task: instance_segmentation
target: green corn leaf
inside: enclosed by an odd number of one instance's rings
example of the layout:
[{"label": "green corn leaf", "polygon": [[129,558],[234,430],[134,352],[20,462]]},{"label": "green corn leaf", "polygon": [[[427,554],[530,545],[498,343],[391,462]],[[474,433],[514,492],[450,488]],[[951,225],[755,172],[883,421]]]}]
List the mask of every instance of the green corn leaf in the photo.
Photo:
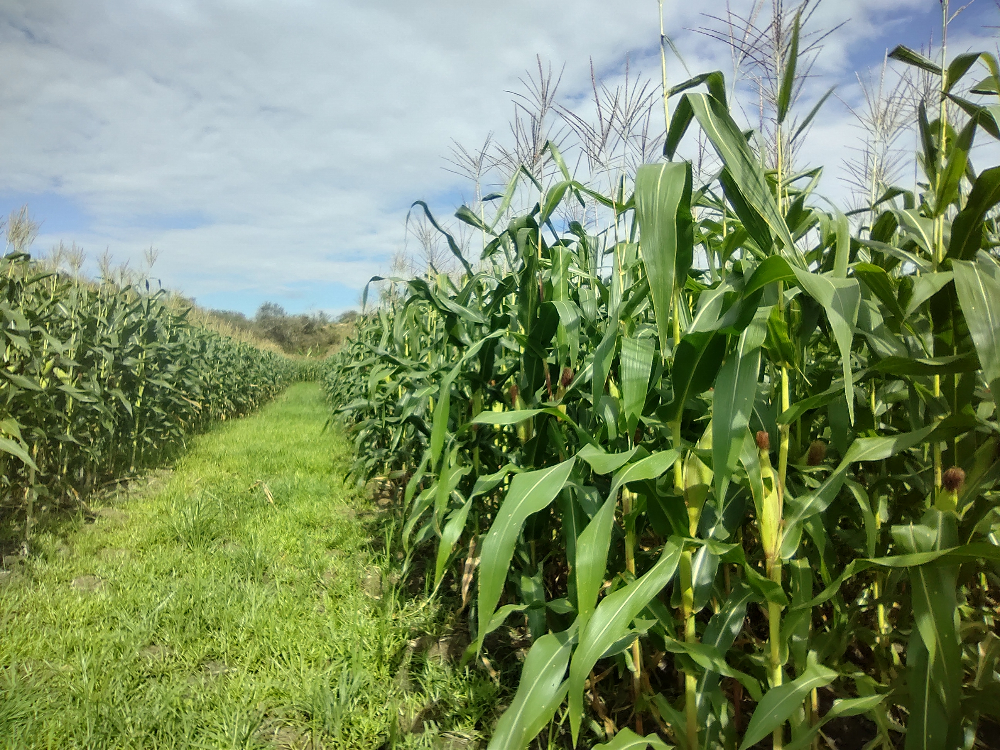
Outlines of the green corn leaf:
[{"label": "green corn leaf", "polygon": [[578,452],[577,457],[587,462],[596,474],[608,474],[616,471],[637,456],[641,459],[649,455],[645,448],[637,446],[626,452],[610,454],[595,445],[586,445]]},{"label": "green corn leaf", "polygon": [[9,381],[20,388],[27,390],[40,392],[43,390],[36,381],[21,375],[5,370],[0,370],[0,371]]},{"label": "green corn leaf", "polygon": [[469,467],[458,465],[458,446],[455,446],[443,461],[438,479],[435,500],[435,511],[434,518],[435,530],[440,533],[440,525],[447,510],[452,494],[463,477],[470,471]]},{"label": "green corn leaf", "polygon": [[884,269],[870,263],[860,262],[853,266],[854,273],[865,285],[888,309],[890,313],[900,321],[904,320],[906,316],[898,301],[894,283]]},{"label": "green corn leaf", "polygon": [[948,66],[946,92],[950,92],[980,58],[984,53],[967,53],[956,56]]},{"label": "green corn leaf", "polygon": [[624,337],[621,346],[620,368],[622,380],[623,406],[630,433],[634,432],[639,420],[647,397],[648,385],[655,353],[655,346],[651,338]]},{"label": "green corn leaf", "polygon": [[576,566],[578,623],[583,631],[595,608],[598,596],[604,580],[619,489],[628,482],[651,480],[659,477],[673,466],[679,456],[678,450],[670,450],[643,457],[639,460],[620,469],[615,475],[607,498],[577,540]]},{"label": "green corn leaf", "polygon": [[457,365],[442,381],[437,403],[435,408],[432,426],[430,446],[432,466],[436,468],[443,449],[445,436],[447,432],[448,423],[450,412],[451,387],[462,365]]},{"label": "green corn leaf", "polygon": [[982,368],[983,376],[995,397],[1000,396],[1000,265],[986,253],[980,252],[975,261],[953,261],[952,265],[959,302],[969,328]]},{"label": "green corn leaf", "polygon": [[918,255],[901,249],[887,243],[863,238],[852,238],[852,241],[881,253],[895,258],[906,263],[911,263],[914,267],[922,272],[931,272],[933,265],[929,260],[922,258]]},{"label": "green corn leaf", "polygon": [[490,227],[491,234],[494,232],[497,225],[507,212],[516,193],[519,182],[523,173],[520,169],[515,171],[507,185],[502,196],[501,201]]},{"label": "green corn leaf", "polygon": [[481,348],[489,341],[499,337],[503,331],[495,331],[478,341],[466,350],[459,362],[454,366],[442,380],[435,409],[431,433],[430,449],[431,453],[431,466],[436,468],[441,454],[448,425],[450,412],[451,389],[455,380],[467,362],[477,355]]},{"label": "green corn leaf", "polygon": [[937,425],[929,425],[917,430],[892,436],[869,438],[860,438],[853,441],[842,459],[840,466],[844,466],[854,462],[883,460],[926,441]]},{"label": "green corn leaf", "polygon": [[556,409],[549,407],[528,409],[497,411],[484,411],[471,420],[470,424],[479,424],[497,426],[506,426],[515,425],[530,419],[540,414],[551,414],[558,417],[564,415]]},{"label": "green corn leaf", "polygon": [[664,419],[669,422],[677,418],[681,413],[689,397],[704,392],[713,386],[722,364],[727,342],[727,337],[710,331],[689,333],[683,337],[675,350],[671,378],[674,392],[672,400],[665,410]]},{"label": "green corn leaf", "polygon": [[[833,385],[826,390],[795,402],[786,410],[779,414],[776,420],[777,424],[790,424],[800,417],[806,412],[826,405],[837,398],[843,396],[845,389],[840,379],[834,381]],[[869,370],[863,370],[854,373],[853,378],[856,384]]]},{"label": "green corn leaf", "polygon": [[838,673],[813,661],[801,676],[793,681],[773,688],[766,692],[755,709],[739,749],[745,750],[769,735],[776,729],[782,726],[801,706],[806,697],[814,689],[825,686],[837,678]]},{"label": "green corn leaf", "polygon": [[579,350],[581,331],[581,322],[583,315],[582,311],[576,303],[566,300],[555,300],[551,302],[558,312],[561,326],[559,334],[560,347],[569,348],[570,361],[575,368]]},{"label": "green corn leaf", "polygon": [[835,210],[836,220],[836,230],[835,259],[833,277],[842,279],[846,277],[850,259],[851,237],[851,231],[848,217],[839,210]]},{"label": "green corn leaf", "polygon": [[899,221],[900,229],[920,247],[927,256],[933,256],[934,240],[934,224],[933,219],[923,216],[913,209],[906,209],[895,212]]},{"label": "green corn leaf", "polygon": [[8,435],[15,438],[19,441],[23,440],[20,426],[16,419],[12,418],[8,418],[0,420],[0,434],[4,435]]},{"label": "green corn leaf", "polygon": [[519,424],[541,414],[549,415],[560,421],[569,424],[582,444],[593,444],[595,440],[594,436],[580,427],[571,417],[556,407],[543,407],[545,408],[514,410],[497,412],[491,411],[482,412],[470,421],[468,425],[481,424],[495,426],[507,426]]},{"label": "green corn leaf", "polygon": [[987,53],[982,53],[982,58],[991,71],[991,75],[983,79],[971,87],[970,91],[974,94],[986,96],[1000,96],[1000,71],[998,71],[996,58]]},{"label": "green corn leaf", "polygon": [[[796,498],[788,497],[784,520],[786,527],[786,539],[796,539],[794,531],[802,522],[815,515],[824,511],[836,498],[846,478],[849,467],[855,462],[883,460],[928,440],[936,428],[937,424],[932,424],[918,430],[889,437],[859,438],[852,442],[839,465],[816,490]],[[790,553],[795,550],[784,550]]]},{"label": "green corn leaf", "polygon": [[446,238],[449,248],[453,254],[462,264],[469,276],[474,275],[474,270],[464,256],[458,244],[452,235],[443,229],[436,221],[426,203],[418,200],[411,204],[411,210],[413,206],[421,206],[425,215],[434,228]]},{"label": "green corn leaf", "polygon": [[596,606],[599,593],[603,583],[618,497],[612,496],[605,500],[601,507],[581,533],[576,544],[576,558],[575,571],[576,579],[578,623],[584,628],[592,615]]},{"label": "green corn leaf", "polygon": [[573,181],[565,180],[555,184],[546,192],[539,217],[539,225],[543,224],[549,220],[562,201],[567,189],[571,187]]},{"label": "green corn leaf", "polygon": [[550,140],[545,143],[543,149],[548,151],[562,174],[564,180],[571,181],[571,174],[567,166],[559,148],[555,143]]},{"label": "green corn leaf", "polygon": [[[913,567],[909,572],[912,589],[912,609],[917,632],[912,634],[907,652],[907,680],[910,697],[910,718],[906,744],[907,750],[942,750],[956,746],[954,740],[961,736],[961,705],[962,659],[957,596],[959,566],[938,563]],[[895,542],[909,553],[933,552],[955,542],[958,536],[954,516],[933,509],[926,514],[921,525],[894,526],[891,533]]]},{"label": "green corn leaf", "polygon": [[953,277],[951,272],[923,273],[913,281],[912,286],[905,289],[901,284],[899,299],[900,304],[905,306],[905,317],[909,318],[921,305],[952,281]]},{"label": "green corn leaf", "polygon": [[[703,546],[693,555],[692,562],[693,611],[698,612],[704,609],[715,594],[715,584],[720,560],[718,555],[707,546]],[[688,462],[685,461],[685,481],[687,481],[687,470]],[[691,508],[693,504],[689,502],[687,507]],[[704,488],[707,496],[707,484]],[[708,476],[710,482],[711,472]]]},{"label": "green corn leaf", "polygon": [[23,446],[17,442],[8,438],[0,437],[0,451],[10,454],[16,457],[27,466],[36,471],[39,471],[37,466]]},{"label": "green corn leaf", "polygon": [[604,335],[594,352],[593,362],[592,393],[592,402],[596,410],[601,399],[605,394],[605,389],[618,344],[619,319],[616,313],[610,320]]},{"label": "green corn leaf", "polygon": [[985,170],[978,176],[967,199],[964,207],[955,218],[952,224],[948,255],[952,260],[973,260],[983,244],[983,224],[987,215],[1000,201],[1000,166]]},{"label": "green corn leaf", "polygon": [[765,325],[759,313],[753,322],[741,335],[735,347],[729,354],[719,373],[713,394],[712,441],[713,462],[716,496],[721,504],[725,499],[731,476],[737,465],[739,456],[752,413],[761,362],[761,348],[765,334]]},{"label": "green corn leaf", "polygon": [[810,111],[795,131],[791,140],[796,140],[806,129],[818,113],[827,100],[834,92],[836,87],[834,86],[827,90]]},{"label": "green corn leaf", "polygon": [[764,488],[759,455],[754,437],[748,429],[744,434],[743,444],[740,453],[740,462],[745,468],[751,493],[755,500],[764,498]]},{"label": "green corn leaf", "polygon": [[972,118],[976,121],[977,125],[994,138],[1000,140],[1000,105],[996,104],[986,105],[980,105],[949,93],[948,97],[957,104]]},{"label": "green corn leaf", "polygon": [[699,74],[683,82],[671,87],[668,91],[668,96],[672,97],[696,87],[704,83],[708,89],[710,95],[725,104],[727,98],[724,74],[720,71],[714,71],[707,73]]},{"label": "green corn leaf", "polygon": [[465,205],[461,205],[455,212],[455,217],[481,231],[492,234],[492,229],[486,225],[480,217],[473,211]]},{"label": "green corn leaf", "polygon": [[615,474],[609,494],[609,499],[614,498],[621,487],[630,482],[645,481],[658,478],[674,465],[681,454],[676,449],[672,449],[652,454],[624,467]]},{"label": "green corn leaf", "polygon": [[796,553],[801,532],[801,524],[810,518],[826,510],[837,497],[846,479],[849,463],[843,463],[816,489],[798,497],[787,496],[783,522],[785,529],[782,539],[781,555],[784,560],[792,557]]},{"label": "green corn leaf", "polygon": [[679,101],[671,118],[670,125],[665,136],[663,153],[669,160],[673,160],[677,148],[694,118],[694,110],[686,97],[682,97]]},{"label": "green corn leaf", "polygon": [[559,328],[559,314],[552,302],[545,302],[539,310],[538,317],[532,325],[530,334],[525,338],[519,334],[518,340],[524,347],[524,381],[527,387],[527,393],[523,394],[526,400],[545,383],[545,370],[548,366],[548,356],[549,344]]},{"label": "green corn leaf", "polygon": [[973,117],[960,132],[950,147],[946,164],[937,185],[935,204],[935,215],[939,216],[945,213],[953,203],[959,199],[961,181],[966,175],[969,153],[973,144],[977,122]]},{"label": "green corn leaf", "polygon": [[764,288],[767,284],[778,282],[794,282],[796,278],[795,274],[788,262],[783,257],[774,255],[767,258],[758,265],[747,280],[744,287],[744,296]]},{"label": "green corn leaf", "polygon": [[683,748],[688,746],[686,731],[685,732],[686,722],[685,714],[668,701],[662,693],[657,693],[652,700],[664,721],[671,727],[679,746]]},{"label": "green corn leaf", "polygon": [[[941,676],[934,673],[934,664],[922,639],[917,632],[912,632],[906,648],[906,667],[907,687],[909,692],[907,736],[904,746],[905,750],[947,750],[953,747],[961,747],[960,743],[949,744],[948,739],[950,721],[944,701],[935,688]],[[923,576],[917,575],[918,581]]]},{"label": "green corn leaf", "polygon": [[749,695],[755,700],[761,700],[761,693],[759,685],[755,679],[745,673],[731,667],[726,661],[722,653],[715,647],[707,643],[689,642],[682,641],[671,638],[664,638],[664,647],[668,652],[687,655],[706,672],[711,672],[737,680],[746,688]]},{"label": "green corn leaf", "polygon": [[[752,589],[741,581],[737,581],[730,594],[717,613],[712,616],[702,637],[702,643],[711,647],[721,654],[725,654],[733,644],[743,627],[749,602],[756,598]],[[721,674],[713,669],[705,669],[698,678],[697,691],[699,711],[699,718],[703,723],[708,707],[705,696],[719,684]]]},{"label": "green corn leaf", "polygon": [[508,604],[499,608],[491,617],[487,625],[487,633],[492,632],[498,628],[506,621],[507,617],[516,612],[523,612],[528,608],[528,604]]},{"label": "green corn leaf", "polygon": [[888,56],[889,58],[900,61],[938,75],[942,75],[942,71],[941,67],[922,55],[903,45],[899,45],[890,52]]},{"label": "green corn leaf", "polygon": [[565,631],[541,636],[532,646],[525,659],[518,688],[513,700],[498,722],[488,746],[489,750],[523,750],[553,717],[566,692],[567,685],[564,679],[576,633]]},{"label": "green corn leaf", "polygon": [[636,175],[635,199],[636,215],[640,229],[640,254],[647,273],[660,342],[661,353],[664,358],[669,350],[668,342],[671,336],[671,314],[675,286],[682,285],[693,253],[692,215],[690,206],[692,185],[691,165],[687,162],[641,166]]},{"label": "green corn leaf", "polygon": [[499,485],[510,473],[520,473],[521,469],[513,464],[507,464],[491,475],[481,475],[477,477],[473,490],[469,497],[473,498],[489,492]]},{"label": "green corn leaf", "polygon": [[886,698],[888,694],[875,694],[868,696],[845,699],[837,699],[826,713],[804,733],[791,742],[784,746],[784,750],[803,750],[811,746],[813,738],[817,736],[823,726],[834,719],[860,715],[873,710],[880,705]]},{"label": "green corn leaf", "polygon": [[788,606],[789,602],[782,585],[765,577],[758,572],[755,567],[744,561],[742,564],[747,584],[761,597],[766,601],[776,603],[783,607]]},{"label": "green corn leaf", "polygon": [[808,602],[798,605],[792,609],[812,609],[830,600],[839,590],[845,581],[860,573],[875,567],[881,567],[893,569],[910,568],[940,561],[952,561],[962,563],[972,561],[987,560],[996,562],[1000,561],[1000,547],[987,542],[980,542],[927,552],[920,552],[877,558],[858,558],[847,564],[842,572],[825,590]]},{"label": "green corn leaf", "polygon": [[[781,624],[781,639],[788,644],[788,649],[797,671],[801,671],[808,667],[807,657],[811,624],[811,613],[800,609],[786,614]],[[792,592],[791,604],[795,606],[813,598],[813,572],[810,562],[805,559],[793,559],[788,562]]]},{"label": "green corn leaf", "polygon": [[657,563],[645,574],[633,582],[603,599],[590,619],[585,629],[581,631],[580,644],[573,656],[570,668],[569,687],[569,712],[573,742],[577,742],[583,711],[582,703],[584,683],[596,663],[611,645],[627,634],[631,622],[666,585],[673,578],[680,560],[682,544],[671,540],[665,546]]},{"label": "green corn leaf", "polygon": [[918,105],[917,118],[918,133],[923,154],[923,169],[932,184],[937,179],[938,167],[938,150],[927,114],[925,102],[922,98]]},{"label": "green corn leaf", "polygon": [[800,23],[800,13],[796,13],[793,26],[789,49],[784,61],[782,82],[779,90],[777,102],[777,121],[779,125],[784,122],[788,112],[795,83],[796,66],[798,59]]},{"label": "green corn leaf", "polygon": [[478,606],[479,610],[479,649],[485,636],[489,631],[487,627],[499,601],[518,537],[527,517],[547,507],[566,483],[575,462],[574,457],[555,466],[516,475],[512,480],[506,496],[489,531],[484,540],[481,553]]},{"label": "green corn leaf", "polygon": [[628,728],[624,728],[609,742],[594,746],[594,750],[644,750],[649,747],[659,750],[670,750],[672,746],[667,745],[655,733],[642,737]]},{"label": "green corn leaf", "polygon": [[435,570],[435,579],[434,583],[435,589],[439,586],[444,575],[445,569],[453,551],[454,547],[465,528],[469,512],[474,498],[470,497],[461,508],[453,511],[443,530],[439,542]]},{"label": "green corn leaf", "polygon": [[780,366],[786,366],[793,369],[800,369],[800,353],[798,348],[791,338],[788,322],[778,307],[774,306],[770,310],[766,323],[767,334],[765,340],[765,349],[771,362]]},{"label": "green corn leaf", "polygon": [[[705,94],[688,94],[683,95],[689,100],[703,130],[712,143],[744,199],[763,219],[785,247],[786,257],[795,258],[797,264],[801,263],[791,236],[768,185],[764,172],[758,160],[753,156],[741,131],[730,115],[724,104]],[[766,252],[770,248],[760,248]]]},{"label": "green corn leaf", "polygon": [[575,562],[577,558],[577,540],[587,522],[588,518],[579,499],[585,493],[581,491],[575,492],[568,487],[562,490],[558,497],[559,507],[565,552],[565,558],[568,569],[568,587],[567,594],[573,601],[564,600],[572,611],[576,611],[575,601],[576,587],[576,581]]},{"label": "green corn leaf", "polygon": [[861,298],[859,282],[855,279],[835,279],[794,269],[799,284],[809,295],[824,307],[840,351],[844,375],[845,391],[851,423],[854,421],[854,407],[851,356],[854,329],[856,325]]},{"label": "green corn leaf", "polygon": [[[774,243],[771,231],[766,220],[761,216],[759,212],[748,200],[727,168],[721,171],[718,179],[725,195],[730,205],[742,224],[743,228],[756,245],[757,250],[754,254],[758,256],[769,254]],[[752,253],[752,245],[747,243],[750,247]]]},{"label": "green corn leaf", "polygon": [[973,372],[981,368],[979,362],[975,354],[969,354],[928,358],[912,358],[892,356],[884,358],[873,364],[872,371],[899,376],[922,376],[940,374],[951,374],[967,372]]}]

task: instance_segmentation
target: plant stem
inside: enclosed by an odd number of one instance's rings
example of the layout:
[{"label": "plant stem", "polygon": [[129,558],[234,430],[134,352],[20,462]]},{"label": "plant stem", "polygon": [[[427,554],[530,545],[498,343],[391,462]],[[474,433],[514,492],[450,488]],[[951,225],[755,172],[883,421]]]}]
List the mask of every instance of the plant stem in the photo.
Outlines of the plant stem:
[{"label": "plant stem", "polygon": [[[947,34],[949,10],[949,0],[942,0],[941,87],[938,129],[936,191],[939,197],[941,193],[940,188],[947,162],[945,145],[947,134],[947,119],[946,94],[948,86],[947,53]],[[936,274],[944,258],[944,226],[945,222],[944,207],[935,204],[935,212],[933,230],[933,269]],[[935,498],[941,492],[943,475],[941,442],[937,441],[933,446],[933,451]],[[933,376],[933,394],[936,399],[941,397],[941,381],[939,373]],[[938,421],[944,418],[940,415]]]},{"label": "plant stem", "polygon": [[[783,488],[775,476],[770,462],[769,453],[766,447],[759,447],[759,454],[762,479],[764,483],[765,498],[762,504],[763,516],[760,521],[762,542],[764,549],[766,572],[769,579],[780,586],[782,582],[782,570],[780,550],[781,544],[781,528],[783,512]],[[780,646],[781,640],[781,619],[782,605],[768,600],[769,653],[769,682],[772,689],[781,685],[783,680]],[[773,732],[773,747],[778,750],[783,747],[784,723]]]},{"label": "plant stem", "polygon": [[[29,485],[27,491],[27,502],[23,549],[25,555],[30,554],[30,548],[34,515],[34,503],[37,492],[37,488],[35,482],[35,470],[29,467]],[[37,444],[32,449],[33,458],[37,463],[38,457]]]},{"label": "plant stem", "polygon": [[[674,449],[678,451],[678,457],[674,463],[674,489],[676,494],[683,494],[683,466],[681,452],[681,427],[682,407],[679,406],[677,416],[670,423],[672,442]],[[675,287],[672,300],[673,314],[672,318],[673,332],[673,340],[672,345],[675,353],[680,339],[680,307],[681,298],[675,282]]]},{"label": "plant stem", "polygon": [[[686,550],[682,553],[679,570],[682,595],[682,613],[684,624],[684,633],[685,641],[694,644],[697,640],[693,601],[692,556],[691,550]],[[685,718],[688,747],[692,750],[699,748],[698,735],[697,704],[697,678],[691,671],[685,671],[684,679],[685,685]]]},{"label": "plant stem", "polygon": [[662,89],[665,123],[665,127],[668,132],[670,123],[668,97],[666,58],[665,52],[666,38],[664,31],[663,16],[663,0],[658,0],[659,4],[660,36],[661,67],[662,77]]},{"label": "plant stem", "polygon": [[[778,482],[783,493],[785,484],[787,469],[790,439],[790,423],[779,424],[779,439]],[[790,408],[790,379],[787,365],[781,365],[781,407],[782,413]]]},{"label": "plant stem", "polygon": [[[633,493],[626,488],[622,490],[622,509],[625,528],[625,554],[626,570],[634,577],[636,572],[635,559],[635,526],[634,521],[631,517],[633,509]],[[631,647],[634,669],[632,678],[633,700],[637,703],[641,694],[641,646],[637,635]],[[636,715],[636,731],[642,734],[642,724],[641,717],[637,710]]]}]

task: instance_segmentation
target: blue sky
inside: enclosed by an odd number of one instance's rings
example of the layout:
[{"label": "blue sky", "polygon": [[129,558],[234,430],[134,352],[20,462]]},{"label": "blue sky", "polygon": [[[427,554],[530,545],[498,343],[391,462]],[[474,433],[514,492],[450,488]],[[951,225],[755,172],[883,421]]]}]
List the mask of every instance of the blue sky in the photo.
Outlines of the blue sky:
[{"label": "blue sky", "polygon": [[[512,109],[509,92],[540,55],[564,73],[560,90],[565,102],[584,100],[589,86],[589,58],[613,84],[628,52],[633,68],[659,80],[657,2],[441,0],[426,3],[298,0],[136,0],[127,4],[95,0],[7,0],[0,4],[0,58],[6,84],[0,88],[0,216],[26,203],[42,228],[32,250],[43,253],[59,241],[79,244],[93,260],[107,249],[117,261],[141,267],[143,252],[152,245],[161,252],[152,276],[208,306],[252,312],[267,299],[292,311],[325,310],[333,313],[354,306],[368,277],[387,271],[392,255],[415,244],[403,229],[410,202],[427,198],[442,218],[473,193],[470,184],[443,168],[453,139],[473,148],[492,131],[501,142],[507,137]],[[918,48],[939,36],[938,0],[824,0],[816,19],[820,26],[848,22],[827,41],[805,99],[839,82],[838,94],[849,103],[859,96],[853,71],[879,64],[886,48],[901,42]],[[666,0],[667,27],[693,71],[729,67],[727,50],[687,30],[707,23],[698,11],[721,13],[726,4],[717,0],[695,4]],[[846,106],[831,101],[805,150],[805,157],[829,166],[823,189],[835,197],[843,193],[836,167],[857,135]],[[950,49],[956,54],[974,47],[995,50],[1000,14],[992,0],[976,0],[951,27]],[[672,81],[682,73],[672,61]]]}]

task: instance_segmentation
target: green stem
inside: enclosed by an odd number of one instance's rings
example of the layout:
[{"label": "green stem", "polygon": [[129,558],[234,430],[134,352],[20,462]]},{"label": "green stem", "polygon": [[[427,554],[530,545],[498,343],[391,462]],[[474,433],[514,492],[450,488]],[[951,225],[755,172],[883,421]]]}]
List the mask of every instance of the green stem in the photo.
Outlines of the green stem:
[{"label": "green stem", "polygon": [[665,52],[666,42],[666,36],[664,32],[663,15],[663,0],[659,0],[660,40],[662,84],[663,103],[666,129],[669,130],[670,122],[668,98],[666,56]]},{"label": "green stem", "polygon": [[[779,439],[778,481],[783,494],[786,479],[790,438],[790,423],[779,424]],[[781,407],[782,413],[790,408],[790,379],[787,365],[781,365]]]},{"label": "green stem", "polygon": [[[949,0],[941,0],[942,9],[941,82],[938,137],[938,159],[936,181],[937,195],[941,195],[940,186],[947,163],[947,157],[945,145],[947,134],[947,120],[946,93],[948,89],[947,48],[947,34],[949,10]],[[935,204],[934,228],[933,269],[936,273],[944,259],[944,226],[945,222],[944,207]],[[941,492],[943,475],[941,442],[935,442],[933,447],[935,498]],[[941,394],[941,382],[939,373],[933,376],[933,395],[938,399]],[[938,421],[944,418],[940,415]]]},{"label": "green stem", "polygon": [[[762,507],[764,516],[761,520],[761,532],[764,549],[766,572],[769,579],[780,586],[782,585],[782,567],[780,551],[781,543],[781,528],[783,513],[783,487],[777,480],[771,465],[768,450],[762,446],[759,451],[762,478],[765,484],[765,497]],[[769,650],[768,654],[769,666],[768,670],[770,687],[775,688],[782,684],[783,674],[780,649],[781,637],[781,620],[782,606],[769,600],[768,605]],[[784,737],[784,723],[773,731],[773,747],[777,750],[782,750]]]},{"label": "green stem", "polygon": [[[625,537],[625,550],[626,570],[634,577],[636,572],[635,561],[635,549],[636,541],[634,520],[631,516],[633,509],[633,493],[627,489],[622,489],[622,506],[623,518],[626,532]],[[631,649],[634,667],[632,679],[633,685],[633,701],[638,703],[641,692],[641,647],[638,636],[632,642]],[[636,715],[636,729],[641,735],[642,731],[641,718],[637,710]]]},{"label": "green stem", "polygon": [[[682,613],[684,624],[685,641],[689,643],[697,643],[696,624],[694,614],[694,597],[692,573],[692,554],[690,550],[685,550],[682,554],[680,565],[680,580],[682,588]],[[698,734],[697,703],[697,677],[691,672],[685,671],[685,717],[687,741],[689,749],[695,750],[699,747]]]},{"label": "green stem", "polygon": [[[670,422],[670,426],[673,448],[678,451],[678,457],[674,463],[674,489],[676,494],[683,494],[683,471],[681,451],[681,408],[679,408],[676,418]],[[681,302],[679,290],[675,287],[672,300],[673,314],[672,318],[673,336],[672,345],[675,353],[681,336],[679,307]]]}]

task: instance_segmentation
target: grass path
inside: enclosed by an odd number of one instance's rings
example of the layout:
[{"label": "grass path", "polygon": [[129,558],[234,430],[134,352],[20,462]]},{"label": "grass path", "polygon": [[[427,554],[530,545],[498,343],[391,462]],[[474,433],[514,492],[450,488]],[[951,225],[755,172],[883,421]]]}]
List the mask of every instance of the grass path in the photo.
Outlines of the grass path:
[{"label": "grass path", "polygon": [[300,383],[253,417],[223,424],[196,439],[174,469],[92,505],[93,514],[41,525],[32,558],[17,568],[0,573],[0,748],[286,748],[473,747],[494,715],[494,685],[450,662],[436,640],[442,637],[443,614],[402,601],[394,585],[396,559],[382,552],[374,509],[343,483],[349,450],[341,436],[322,430],[328,412],[317,385]]}]

